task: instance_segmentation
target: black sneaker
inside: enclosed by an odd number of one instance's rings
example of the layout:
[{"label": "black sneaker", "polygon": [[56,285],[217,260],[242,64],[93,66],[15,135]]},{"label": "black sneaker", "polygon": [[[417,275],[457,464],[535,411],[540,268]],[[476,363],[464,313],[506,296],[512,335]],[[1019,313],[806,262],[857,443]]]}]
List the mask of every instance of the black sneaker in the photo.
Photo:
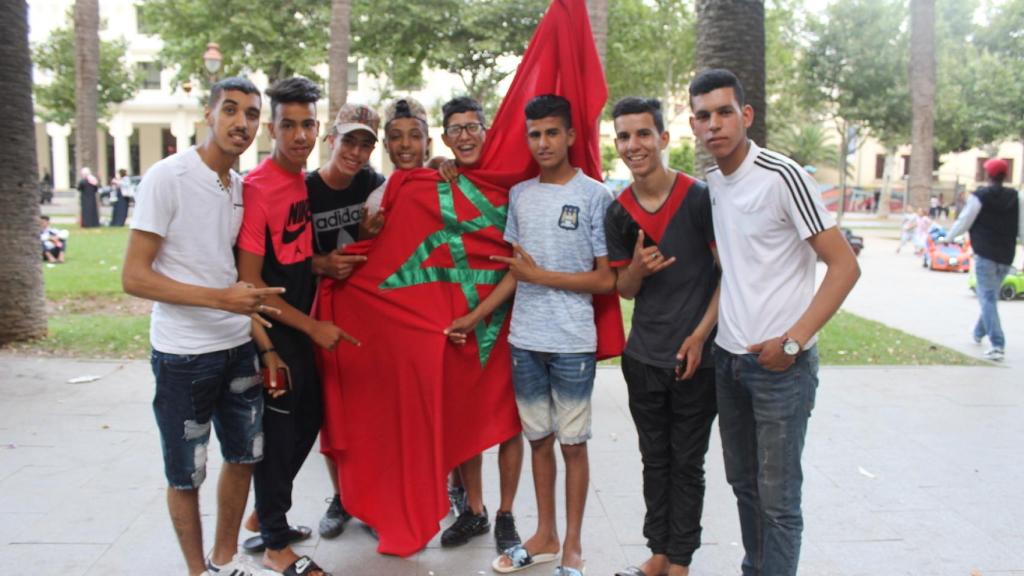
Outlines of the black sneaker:
[{"label": "black sneaker", "polygon": [[465,489],[460,486],[450,486],[448,490],[448,496],[452,510],[455,516],[458,517],[469,511],[467,496]]},{"label": "black sneaker", "polygon": [[510,512],[499,512],[496,515],[494,526],[494,533],[497,550],[499,554],[512,547],[522,543],[521,539],[517,531],[513,514]]},{"label": "black sneaker", "polygon": [[338,495],[326,500],[330,504],[324,515],[320,520],[318,530],[320,535],[324,538],[333,538],[339,536],[344,530],[344,524],[352,517],[344,508]]},{"label": "black sneaker", "polygon": [[488,533],[490,529],[490,525],[486,508],[485,507],[480,515],[474,515],[470,509],[458,516],[455,522],[442,533],[441,542],[442,546],[449,547],[462,545],[467,543],[470,538]]}]

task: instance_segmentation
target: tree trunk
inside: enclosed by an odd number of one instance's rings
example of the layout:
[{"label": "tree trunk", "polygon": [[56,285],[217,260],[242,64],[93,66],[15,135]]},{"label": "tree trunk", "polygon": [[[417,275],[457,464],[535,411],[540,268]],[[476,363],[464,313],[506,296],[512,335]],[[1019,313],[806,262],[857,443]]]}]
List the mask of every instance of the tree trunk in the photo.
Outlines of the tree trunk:
[{"label": "tree trunk", "polygon": [[99,177],[101,173],[98,164],[98,139],[97,124],[98,102],[99,38],[99,9],[98,0],[75,0],[74,15],[76,57],[76,100],[75,139],[77,168],[88,167]]},{"label": "tree trunk", "polygon": [[[897,149],[893,147],[887,147],[883,173],[883,181],[882,190],[879,201],[879,218],[887,218],[890,212],[890,205],[892,197],[892,187],[893,173],[895,166],[896,153]],[[904,210],[908,204],[905,196],[903,204]]]},{"label": "tree trunk", "polygon": [[607,40],[608,0],[587,0],[586,3],[588,10],[593,36],[598,54],[603,68],[605,67],[605,63]]},{"label": "tree trunk", "polygon": [[332,122],[341,106],[345,105],[347,98],[349,49],[350,43],[350,20],[352,0],[332,0],[331,5],[329,60],[329,101],[330,121]]},{"label": "tree trunk", "polygon": [[0,229],[0,291],[4,296],[5,305],[0,308],[0,344],[46,335],[46,324],[38,218],[39,214],[35,134],[33,115],[31,64],[28,37],[27,3],[23,0],[11,0],[0,4],[0,21],[5,22],[6,30],[0,37],[0,78],[4,78],[5,96],[0,102],[0,113],[7,123],[5,136],[0,142]]},{"label": "tree trunk", "polygon": [[910,0],[911,20],[911,48],[909,74],[912,111],[911,153],[909,171],[909,196],[914,206],[928,206],[932,190],[934,122],[936,76],[935,51],[935,0]]},{"label": "tree trunk", "polygon": [[[746,103],[752,106],[755,112],[753,123],[748,132],[748,136],[761,146],[766,145],[765,54],[764,0],[697,0],[697,27],[696,68],[698,72],[711,68],[727,68],[740,79],[746,93]],[[713,161],[702,145],[697,148],[698,174],[713,165]]]}]

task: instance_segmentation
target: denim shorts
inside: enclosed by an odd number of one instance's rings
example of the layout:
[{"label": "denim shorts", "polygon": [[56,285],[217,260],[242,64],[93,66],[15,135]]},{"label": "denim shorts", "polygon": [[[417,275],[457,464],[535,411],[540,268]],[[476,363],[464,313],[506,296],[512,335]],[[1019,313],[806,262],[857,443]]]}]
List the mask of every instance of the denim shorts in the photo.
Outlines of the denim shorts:
[{"label": "denim shorts", "polygon": [[206,475],[207,448],[212,423],[216,430],[224,460],[231,463],[248,464],[261,461],[263,450],[262,421],[264,402],[255,346],[250,342],[235,348],[203,354],[189,355],[170,354],[153,350],[151,360],[156,386],[153,408],[161,438],[167,482],[172,488],[184,490],[199,488]]},{"label": "denim shorts", "polygon": [[518,410],[526,439],[535,441],[555,433],[560,443],[568,445],[586,442],[591,436],[591,399],[596,371],[595,353],[549,353],[524,350],[510,346],[513,366],[512,376]]}]

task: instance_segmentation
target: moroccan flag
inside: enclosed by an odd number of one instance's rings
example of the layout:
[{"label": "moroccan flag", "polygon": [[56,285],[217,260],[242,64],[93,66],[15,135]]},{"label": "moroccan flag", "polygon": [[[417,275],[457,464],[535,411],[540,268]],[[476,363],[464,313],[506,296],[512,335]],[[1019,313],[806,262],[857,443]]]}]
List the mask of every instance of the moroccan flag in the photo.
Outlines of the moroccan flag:
[{"label": "moroccan flag", "polygon": [[[318,317],[333,321],[363,342],[360,347],[343,344],[319,357],[325,400],[325,422],[321,437],[321,449],[335,458],[347,510],[376,529],[380,537],[378,552],[405,555],[417,552],[435,535],[448,510],[446,478],[449,471],[467,459],[521,431],[514,398],[507,336],[510,302],[478,326],[464,347],[450,344],[442,330],[485,298],[504,275],[506,266],[489,260],[490,255],[510,255],[511,249],[503,240],[509,187],[539,173],[526,145],[523,109],[530,98],[543,93],[557,93],[571,100],[577,139],[571,153],[572,162],[593,177],[600,178],[597,121],[607,95],[583,0],[554,0],[537,29],[487,136],[481,166],[462,175],[453,186],[440,181],[436,171],[421,169],[392,174],[384,200],[387,222],[377,239],[352,246],[369,257],[365,264],[345,282],[322,281],[318,297]],[[624,338],[616,297],[606,298],[596,304],[600,357],[621,354]]]}]

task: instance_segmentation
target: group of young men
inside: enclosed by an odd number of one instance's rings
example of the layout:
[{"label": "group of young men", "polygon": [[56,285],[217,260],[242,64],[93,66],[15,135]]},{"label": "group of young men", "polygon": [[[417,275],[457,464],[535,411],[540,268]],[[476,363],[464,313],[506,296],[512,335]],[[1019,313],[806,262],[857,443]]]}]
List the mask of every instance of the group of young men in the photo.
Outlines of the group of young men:
[{"label": "group of young men", "polygon": [[[491,258],[508,266],[508,272],[487,298],[445,330],[452,345],[464,345],[495,308],[514,297],[510,329],[512,387],[531,457],[539,523],[531,537],[521,542],[512,512],[525,450],[519,433],[499,445],[501,500],[495,519],[495,572],[508,573],[557,559],[556,576],[583,575],[582,527],[589,477],[588,454],[597,344],[592,295],[615,291],[637,303],[622,365],[642,455],[649,560],[618,572],[626,576],[685,575],[700,541],[706,455],[713,419],[719,416],[728,479],[736,494],[745,550],[744,575],[796,574],[802,529],[800,456],[817,383],[816,334],[845,298],[860,274],[855,259],[823,206],[813,181],[797,164],[746,139],[753,116],[738,79],[726,70],[701,73],[690,86],[693,131],[717,162],[704,183],[664,165],[669,138],[657,99],[625,98],[613,107],[616,147],[634,182],[616,198],[568,160],[575,138],[570,101],[555,95],[538,95],[527,104],[525,138],[540,174],[510,188],[504,236],[514,253]],[[302,77],[283,80],[268,90],[274,152],[242,180],[230,167],[255,138],[262,106],[259,91],[245,79],[231,78],[213,86],[205,117],[210,129],[206,142],[157,163],[141,182],[124,271],[125,291],[155,301],[151,332],[156,392],[153,405],[163,444],[169,510],[190,574],[325,574],[312,559],[296,554],[289,545],[311,532],[287,522],[295,477],[314,443],[324,415],[314,359],[315,347],[331,349],[342,340],[355,341],[342,328],[311,316],[317,277],[348,278],[366,258],[344,253],[346,244],[374,236],[388,221],[380,208],[385,180],[368,165],[381,119],[367,106],[345,105],[327,132],[331,161],[315,172],[302,171],[320,130],[316,118],[317,86]],[[456,98],[443,107],[443,140],[455,157],[439,169],[450,182],[479,163],[488,127],[480,105],[468,98]],[[422,167],[430,149],[426,111],[411,97],[389,103],[384,113],[384,147],[398,171]],[[464,497],[456,520],[441,536],[442,545],[455,546],[490,531],[478,455],[457,468]],[[204,555],[197,495],[203,481],[211,423],[216,426],[225,462],[219,480],[216,538],[210,556]],[[336,465],[327,461],[336,493],[320,526],[321,536],[337,536],[348,517],[338,495]],[[261,568],[236,550],[251,478],[255,487],[256,509],[244,526],[260,534],[244,542],[247,551],[264,551]],[[560,539],[555,513],[556,439],[565,463],[566,532]],[[819,257],[829,269],[817,292],[814,271]]]}]

